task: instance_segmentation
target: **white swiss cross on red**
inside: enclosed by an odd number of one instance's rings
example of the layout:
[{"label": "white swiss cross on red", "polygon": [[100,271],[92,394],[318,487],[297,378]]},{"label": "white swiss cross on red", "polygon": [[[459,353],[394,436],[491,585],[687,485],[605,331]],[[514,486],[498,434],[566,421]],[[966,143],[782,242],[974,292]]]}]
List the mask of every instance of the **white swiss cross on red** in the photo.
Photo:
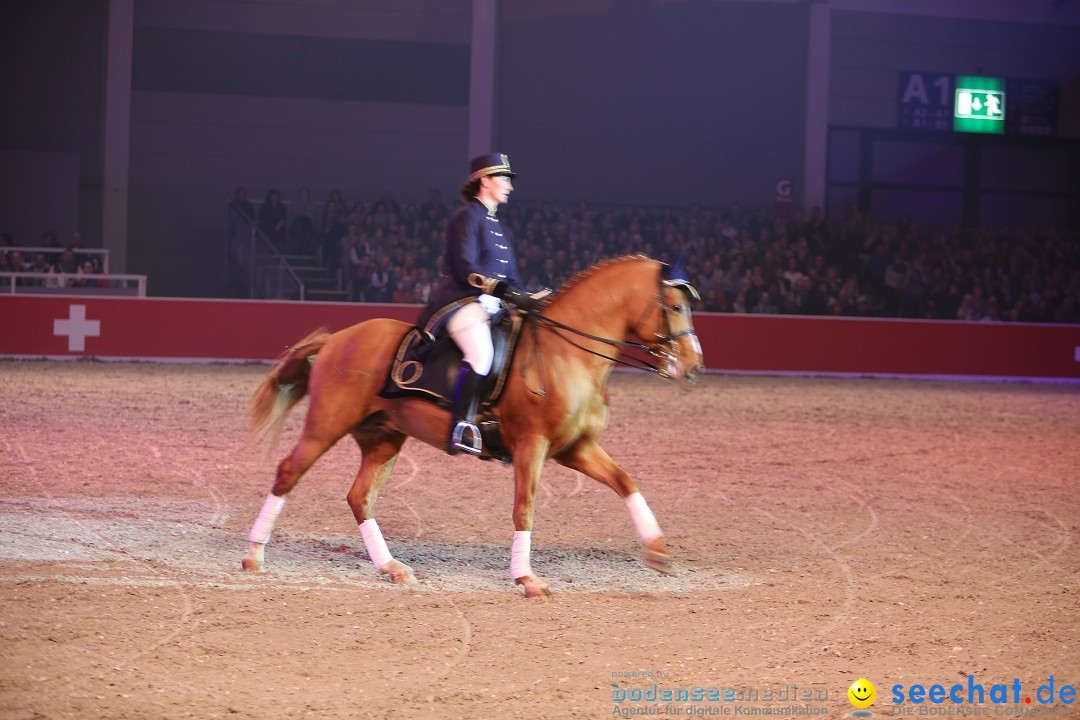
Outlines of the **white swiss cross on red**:
[{"label": "white swiss cross on red", "polygon": [[65,319],[54,319],[53,336],[68,336],[68,350],[81,352],[85,350],[85,337],[99,337],[101,325],[100,320],[86,320],[86,305],[69,305],[69,317]]}]

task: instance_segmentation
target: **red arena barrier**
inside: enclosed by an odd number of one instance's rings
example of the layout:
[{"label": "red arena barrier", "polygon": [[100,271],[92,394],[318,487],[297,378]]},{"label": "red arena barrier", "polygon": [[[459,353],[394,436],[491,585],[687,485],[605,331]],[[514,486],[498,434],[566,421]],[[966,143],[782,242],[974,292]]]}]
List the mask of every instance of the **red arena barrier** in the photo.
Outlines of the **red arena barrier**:
[{"label": "red arena barrier", "polygon": [[[976,323],[882,319],[713,314],[696,314],[694,318],[709,370],[787,373],[1002,377],[1052,379],[1080,379],[1080,326],[1006,323]],[[273,301],[257,301],[55,296],[15,296],[0,298],[0,355],[20,357],[79,357],[161,359],[263,360],[274,358],[289,345],[320,326],[335,330],[374,317],[389,317],[412,322],[419,312],[419,306]]]}]

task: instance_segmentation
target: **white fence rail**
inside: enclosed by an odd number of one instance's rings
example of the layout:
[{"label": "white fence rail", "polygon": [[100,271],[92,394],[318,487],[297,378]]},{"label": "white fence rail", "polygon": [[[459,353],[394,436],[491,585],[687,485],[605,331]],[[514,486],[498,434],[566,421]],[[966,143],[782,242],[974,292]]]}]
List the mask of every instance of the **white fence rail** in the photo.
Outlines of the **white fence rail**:
[{"label": "white fence rail", "polygon": [[146,297],[147,276],[143,275],[101,273],[93,274],[47,273],[33,272],[0,272],[0,294],[20,294],[105,295]]}]

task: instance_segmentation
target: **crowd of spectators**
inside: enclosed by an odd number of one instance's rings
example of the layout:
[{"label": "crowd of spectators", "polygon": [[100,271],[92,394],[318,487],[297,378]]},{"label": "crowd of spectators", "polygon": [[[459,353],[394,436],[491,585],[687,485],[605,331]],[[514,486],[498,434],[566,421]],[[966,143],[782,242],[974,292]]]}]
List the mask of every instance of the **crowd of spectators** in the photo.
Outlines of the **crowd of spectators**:
[{"label": "crowd of spectators", "polygon": [[[703,296],[698,310],[712,312],[861,316],[999,321],[1080,323],[1080,238],[1059,228],[945,229],[937,226],[924,228],[907,215],[892,223],[861,215],[849,202],[827,218],[819,209],[781,219],[761,207],[747,214],[737,204],[715,209],[696,205],[686,209],[513,202],[498,211],[514,233],[519,276],[527,292],[559,287],[574,274],[605,258],[640,252],[669,263],[684,258],[688,277]],[[390,191],[372,202],[348,201],[335,189],[319,203],[305,187],[287,204],[277,189],[270,189],[256,209],[243,188],[238,188],[230,207],[230,219],[258,228],[285,255],[318,255],[355,301],[425,304],[441,273],[447,226],[452,207],[433,189],[423,203],[399,203]],[[100,256],[86,252],[81,233],[75,231],[64,245],[53,232],[45,232],[39,244],[18,244],[7,232],[0,234],[0,273],[36,274],[15,280],[19,286],[68,287],[102,286]]]},{"label": "crowd of spectators", "polygon": [[[820,209],[782,219],[762,208],[746,213],[738,204],[713,209],[696,205],[687,209],[600,206],[588,203],[512,203],[498,210],[514,232],[518,271],[526,291],[556,288],[580,270],[608,257],[640,252],[669,263],[684,257],[689,277],[703,297],[698,310],[714,312],[892,317],[998,321],[1080,323],[1080,244],[1075,235],[1057,228],[922,228],[908,215],[892,223],[861,215],[851,203],[827,217]],[[435,189],[423,204],[399,203],[389,191],[373,202],[347,202],[338,190],[331,191],[325,203],[314,202],[307,188],[287,207],[277,190],[270,190],[257,212],[240,189],[234,202],[247,203],[243,215],[260,228],[285,253],[318,253],[356,301],[425,303],[440,274],[450,208]]]},{"label": "crowd of spectators", "polygon": [[53,288],[92,287],[108,287],[108,281],[93,276],[103,273],[98,254],[87,253],[81,232],[73,232],[68,243],[62,246],[54,232],[48,231],[43,234],[40,244],[20,246],[9,232],[0,233],[0,273],[14,273],[28,276],[14,278],[18,287],[49,287]]}]

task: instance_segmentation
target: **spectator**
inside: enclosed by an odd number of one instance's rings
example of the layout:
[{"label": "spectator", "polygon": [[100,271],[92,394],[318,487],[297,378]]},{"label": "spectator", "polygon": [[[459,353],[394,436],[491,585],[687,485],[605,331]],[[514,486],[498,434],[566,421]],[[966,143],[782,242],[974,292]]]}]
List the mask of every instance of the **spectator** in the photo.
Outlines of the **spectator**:
[{"label": "spectator", "polygon": [[355,301],[366,301],[370,299],[369,294],[373,275],[376,270],[376,266],[371,255],[364,253],[351,266],[352,279],[350,286],[350,300]]},{"label": "spectator", "polygon": [[275,187],[268,191],[265,199],[258,213],[258,227],[280,252],[286,249],[287,230],[287,211],[281,200],[280,192]]},{"label": "spectator", "polygon": [[428,201],[419,208],[419,216],[422,220],[436,224],[446,220],[449,216],[448,208],[442,201],[441,192],[437,189],[430,189],[428,197]]},{"label": "spectator", "polygon": [[539,274],[536,272],[532,272],[527,275],[528,279],[522,289],[531,294],[538,293],[545,289],[544,285],[540,280]]},{"label": "spectator", "polygon": [[415,282],[407,279],[401,266],[392,267],[391,276],[391,284],[393,288],[392,292],[391,301],[395,303],[407,303],[412,302],[414,296]]},{"label": "spectator", "polygon": [[724,278],[722,285],[722,289],[725,295],[729,300],[734,298],[741,288],[743,280],[743,265],[744,259],[741,254],[736,256]]},{"label": "spectator", "polygon": [[72,249],[69,248],[64,250],[58,261],[49,272],[57,276],[56,278],[52,278],[47,284],[52,287],[71,287],[75,278],[71,277],[77,274],[79,270],[79,263]]},{"label": "spectator", "polygon": [[1074,298],[1074,294],[1066,294],[1063,298],[1061,303],[1055,312],[1053,321],[1057,323],[1075,324],[1080,323],[1080,315],[1077,311],[1077,302]]},{"label": "spectator", "polygon": [[882,290],[883,301],[886,313],[894,317],[899,313],[902,288],[906,275],[907,269],[903,260],[899,255],[893,257],[892,262],[885,271]]},{"label": "spectator", "polygon": [[360,236],[357,223],[348,223],[345,235],[339,239],[335,247],[328,247],[324,260],[331,271],[336,273],[343,268],[355,267],[358,260],[364,256],[373,254],[373,246],[366,236]]},{"label": "spectator", "polygon": [[806,300],[804,307],[806,314],[813,315],[827,315],[832,304],[832,300],[829,294],[828,285],[823,279],[812,284],[807,293]]},{"label": "spectator", "polygon": [[[35,252],[31,263],[25,267],[25,272],[33,273],[46,274],[52,270],[53,266],[47,262],[45,253],[39,252]],[[26,281],[26,285],[38,287],[45,285],[45,280],[42,278],[31,278]]]},{"label": "spectator", "polygon": [[256,224],[256,217],[254,208],[247,197],[247,189],[243,187],[236,187],[233,200],[228,204],[228,216],[230,237],[235,238],[245,237]]},{"label": "spectator", "polygon": [[996,322],[1001,320],[996,296],[992,296],[987,300],[985,313],[980,320],[982,322]]},{"label": "spectator", "polygon": [[332,190],[324,207],[320,226],[321,240],[321,253],[323,262],[336,270],[340,259],[335,252],[340,240],[347,231],[346,213],[344,199],[337,189]]},{"label": "spectator", "polygon": [[399,219],[400,231],[404,236],[411,238],[415,237],[419,224],[419,211],[416,205],[412,204],[407,204],[403,210]]},{"label": "spectator", "polygon": [[758,301],[752,308],[751,313],[758,314],[776,314],[778,310],[777,306],[772,303],[769,292],[765,291],[760,294]]},{"label": "spectator", "polygon": [[388,190],[384,190],[379,199],[374,202],[369,212],[372,215],[378,215],[385,216],[387,222],[390,217],[400,217],[400,207],[392,192]]},{"label": "spectator", "polygon": [[707,260],[702,264],[700,272],[696,273],[696,288],[700,294],[704,294],[713,288],[715,280],[715,269],[711,260]]},{"label": "spectator", "polygon": [[91,288],[94,287],[108,287],[108,282],[103,279],[92,278],[98,271],[93,261],[88,259],[83,262],[79,268],[76,279],[72,283],[73,287]]},{"label": "spectator", "polygon": [[427,267],[419,267],[417,273],[417,279],[413,289],[413,297],[411,302],[426,305],[430,299],[430,297],[433,287],[430,272]]},{"label": "spectator", "polygon": [[789,256],[786,261],[786,267],[782,275],[788,289],[793,291],[804,276],[802,272],[798,269],[798,262],[797,258],[793,256]]},{"label": "spectator", "polygon": [[868,296],[864,295],[859,295],[856,302],[855,310],[852,314],[857,316],[866,317],[873,317],[877,315],[876,311],[871,307]]},{"label": "spectator", "polygon": [[289,228],[289,254],[311,255],[316,252],[318,232],[317,225],[319,217],[318,205],[311,197],[310,190],[306,187],[301,187],[292,210],[293,219]]},{"label": "spectator", "polygon": [[723,292],[714,287],[708,289],[703,297],[701,310],[707,312],[725,312],[729,311],[725,296]]},{"label": "spectator", "polygon": [[[8,257],[10,268],[10,272],[18,273],[25,272],[27,268],[27,265],[24,260],[22,252],[18,250],[13,250],[8,253]],[[19,285],[25,284],[20,280]]]},{"label": "spectator", "polygon": [[980,319],[980,314],[975,306],[974,297],[970,292],[963,297],[957,312],[956,319],[964,321],[974,321]]},{"label": "spectator", "polygon": [[368,216],[364,202],[358,200],[353,203],[352,207],[346,215],[346,223],[351,224],[355,224],[360,227],[365,226]]},{"label": "spectator", "polygon": [[370,285],[367,299],[372,302],[385,303],[391,302],[394,289],[392,278],[390,259],[387,254],[380,254],[376,262],[376,266],[371,275]]},{"label": "spectator", "polygon": [[402,272],[402,281],[411,287],[417,282],[418,276],[418,268],[416,264],[414,253],[404,251],[403,247],[399,245],[396,252],[404,252],[404,258],[400,265]]},{"label": "spectator", "polygon": [[555,258],[549,257],[543,261],[541,273],[539,277],[544,286],[554,288],[558,288],[562,283],[562,279],[557,269]]}]

